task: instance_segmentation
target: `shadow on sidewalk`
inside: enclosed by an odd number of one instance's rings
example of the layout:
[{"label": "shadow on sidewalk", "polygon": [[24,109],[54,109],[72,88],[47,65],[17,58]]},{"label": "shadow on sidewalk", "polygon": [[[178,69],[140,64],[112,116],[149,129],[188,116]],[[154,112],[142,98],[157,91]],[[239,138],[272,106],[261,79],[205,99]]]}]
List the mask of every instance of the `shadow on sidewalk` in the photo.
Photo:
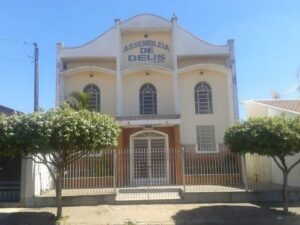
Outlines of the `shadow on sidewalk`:
[{"label": "shadow on sidewalk", "polygon": [[55,218],[54,214],[47,212],[18,212],[14,213],[0,213],[0,224],[3,225],[55,225]]},{"label": "shadow on sidewalk", "polygon": [[300,225],[300,216],[291,213],[287,215],[283,215],[282,211],[272,209],[268,206],[263,205],[259,206],[260,205],[246,206],[214,205],[212,206],[205,206],[190,210],[184,210],[180,211],[172,217],[176,225],[190,225],[195,224],[199,225],[203,224],[216,225],[296,225]]}]

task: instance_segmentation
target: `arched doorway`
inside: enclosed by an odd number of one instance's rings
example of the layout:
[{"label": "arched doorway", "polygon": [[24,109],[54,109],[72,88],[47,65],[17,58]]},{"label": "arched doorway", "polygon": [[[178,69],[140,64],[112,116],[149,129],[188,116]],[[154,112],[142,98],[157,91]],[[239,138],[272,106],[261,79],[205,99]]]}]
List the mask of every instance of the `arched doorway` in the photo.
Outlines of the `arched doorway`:
[{"label": "arched doorway", "polygon": [[164,185],[168,184],[169,178],[169,170],[168,139],[168,135],[162,132],[154,130],[145,130],[132,134],[130,137],[130,176],[131,184],[136,186],[151,185]]}]

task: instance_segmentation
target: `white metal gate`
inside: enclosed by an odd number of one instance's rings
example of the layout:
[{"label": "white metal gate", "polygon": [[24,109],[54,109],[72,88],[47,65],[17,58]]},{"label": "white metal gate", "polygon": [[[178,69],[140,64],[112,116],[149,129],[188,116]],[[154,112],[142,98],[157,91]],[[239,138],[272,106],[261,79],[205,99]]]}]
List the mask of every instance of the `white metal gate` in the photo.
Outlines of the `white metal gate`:
[{"label": "white metal gate", "polygon": [[168,157],[167,150],[168,142],[167,138],[164,134],[152,131],[143,131],[133,136],[131,142],[131,180],[132,184],[137,186],[144,185],[151,185],[168,184]]}]

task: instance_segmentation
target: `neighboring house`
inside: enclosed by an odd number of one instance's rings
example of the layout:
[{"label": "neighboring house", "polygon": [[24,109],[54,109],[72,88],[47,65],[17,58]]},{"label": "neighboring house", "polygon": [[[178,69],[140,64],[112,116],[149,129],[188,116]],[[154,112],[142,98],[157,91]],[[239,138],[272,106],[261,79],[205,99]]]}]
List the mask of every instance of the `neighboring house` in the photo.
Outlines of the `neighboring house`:
[{"label": "neighboring house", "polygon": [[11,115],[17,113],[15,114],[19,114],[22,113],[18,111],[4,106],[2,105],[0,105],[0,114]]},{"label": "neighboring house", "polygon": [[247,118],[252,117],[271,116],[269,117],[284,115],[282,116],[293,117],[300,116],[300,100],[289,100],[273,99],[271,100],[253,100],[245,101],[246,110],[247,114]]},{"label": "neighboring house", "polygon": [[[21,166],[21,157],[17,156],[18,157],[10,157],[0,156],[0,202],[13,202],[18,201],[20,200],[20,196]],[[18,113],[18,114],[22,112],[20,112],[10,108],[0,105],[0,114],[11,115]]]},{"label": "neighboring house", "polygon": [[[270,100],[253,100],[245,101],[246,110],[248,118],[255,117],[271,117],[276,116],[295,117],[300,116],[300,100],[289,100],[274,99]],[[272,159],[266,160],[264,158],[265,170],[263,171],[258,171],[258,169],[263,167],[255,166],[253,163],[255,162],[248,162],[248,173],[254,177],[258,174],[264,174],[263,180],[267,182],[282,183],[282,179],[281,172],[275,163]],[[291,172],[289,176],[289,185],[296,186],[300,187],[300,167],[298,164]],[[295,156],[288,157],[288,161],[289,165],[290,165],[298,159],[300,158],[300,154],[293,155]]]},{"label": "neighboring house", "polygon": [[[171,181],[172,167],[175,167],[177,180],[182,176],[182,170],[178,169],[180,160],[176,159],[173,164],[168,153],[184,147],[192,147],[195,155],[208,154],[213,157],[218,155],[223,147],[223,136],[225,129],[232,125],[238,117],[237,93],[235,67],[234,42],[230,39],[225,45],[215,45],[202,40],[178,25],[176,16],[169,20],[154,15],[142,14],[123,21],[115,20],[114,26],[90,42],[74,47],[64,47],[62,43],[57,43],[57,105],[61,104],[73,92],[86,92],[91,94],[90,108],[96,111],[114,116],[122,129],[118,144],[118,149],[130,149],[130,165],[123,170],[127,171],[131,183],[143,184],[143,181],[151,179],[151,183],[155,183],[156,177],[159,182],[163,181],[168,185]],[[151,172],[147,173],[148,166]]]}]

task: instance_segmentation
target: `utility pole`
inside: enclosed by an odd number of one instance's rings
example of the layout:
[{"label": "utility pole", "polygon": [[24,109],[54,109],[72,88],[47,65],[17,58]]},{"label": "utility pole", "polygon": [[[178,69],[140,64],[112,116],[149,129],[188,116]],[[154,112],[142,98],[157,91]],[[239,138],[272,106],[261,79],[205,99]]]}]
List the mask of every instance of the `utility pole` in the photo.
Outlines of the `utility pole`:
[{"label": "utility pole", "polygon": [[33,43],[34,49],[34,112],[35,112],[39,111],[39,51],[38,46],[36,42]]}]

